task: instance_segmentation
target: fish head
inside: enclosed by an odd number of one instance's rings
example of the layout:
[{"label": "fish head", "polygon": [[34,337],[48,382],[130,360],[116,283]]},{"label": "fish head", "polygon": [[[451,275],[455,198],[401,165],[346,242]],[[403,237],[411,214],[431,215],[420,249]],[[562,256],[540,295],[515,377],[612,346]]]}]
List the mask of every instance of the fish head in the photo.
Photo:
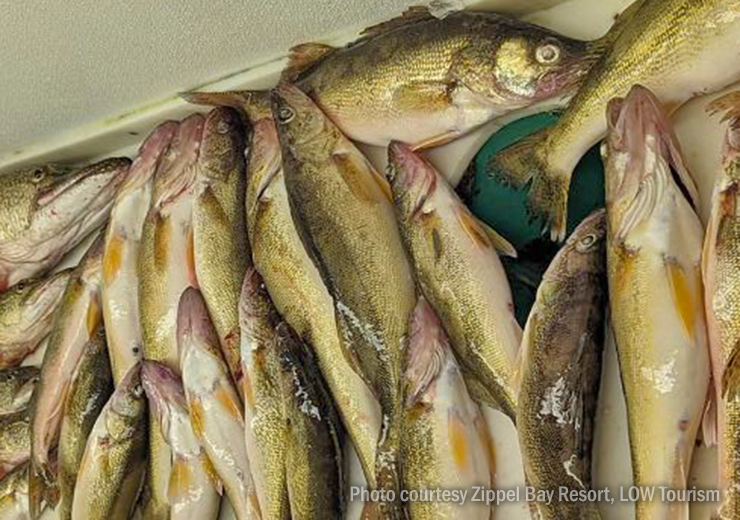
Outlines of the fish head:
[{"label": "fish head", "polygon": [[422,401],[424,395],[434,390],[434,383],[445,368],[451,352],[448,338],[441,322],[433,308],[423,297],[419,297],[417,304],[411,316],[409,326],[409,341],[407,354],[405,378],[406,392],[406,407],[412,407]]},{"label": "fish head", "polygon": [[272,117],[260,119],[253,124],[252,131],[252,140],[248,163],[249,172],[247,182],[246,204],[248,213],[247,220],[250,227],[250,236],[253,236],[253,229],[261,198],[274,179],[282,172],[282,159],[276,125]]},{"label": "fish head", "polygon": [[308,160],[312,157],[321,158],[326,156],[326,150],[334,148],[336,141],[340,136],[338,131],[321,110],[307,95],[296,86],[287,84],[281,84],[273,90],[271,95],[273,115],[277,125],[283,152],[289,157],[293,156],[291,150],[301,149],[301,157]]},{"label": "fish head", "polygon": [[270,297],[263,279],[254,267],[250,267],[246,273],[242,288],[239,305],[239,316],[242,335],[242,356],[248,356],[250,345],[254,344],[259,345],[267,344],[265,335],[273,335],[280,320]]},{"label": "fish head", "polygon": [[157,415],[164,439],[170,439],[170,419],[174,414],[174,410],[181,411],[187,409],[187,405],[181,379],[176,373],[165,364],[154,361],[142,360],[141,375],[142,385],[150,405]]},{"label": "fish head", "polygon": [[207,115],[204,122],[198,165],[198,174],[207,182],[226,182],[232,173],[243,172],[245,140],[245,130],[241,118],[236,110],[228,107],[218,107],[211,110]]},{"label": "fish head", "polygon": [[129,172],[120,188],[116,198],[117,201],[147,184],[152,180],[155,171],[162,160],[179,128],[179,123],[172,121],[164,121],[154,130],[139,147],[138,154],[131,165]]},{"label": "fish head", "polygon": [[106,414],[104,418],[107,432],[112,440],[119,441],[129,439],[134,435],[142,435],[141,429],[134,426],[143,423],[146,408],[146,395],[142,382],[142,362],[137,362],[129,370],[116,388],[101,415]]},{"label": "fish head", "polygon": [[[30,330],[36,324],[50,319],[60,303],[66,287],[72,273],[73,269],[67,269],[42,279],[28,279],[20,282],[5,292],[0,294],[0,330],[6,331],[11,330]],[[4,335],[0,332],[0,338]]]},{"label": "fish head", "polygon": [[554,259],[551,265],[555,267],[555,274],[560,280],[570,278],[576,275],[587,274],[602,277],[606,270],[606,259],[605,255],[607,231],[606,210],[600,209],[593,212],[579,224],[558,253],[559,258]]},{"label": "fish head", "polygon": [[407,221],[431,211],[431,200],[438,187],[445,188],[444,180],[439,179],[439,173],[426,159],[414,152],[409,145],[395,141],[390,143],[387,174],[390,183],[397,212],[402,220]]},{"label": "fish head", "polygon": [[182,294],[179,301],[177,316],[177,336],[180,360],[183,361],[192,349],[204,350],[217,357],[221,358],[219,339],[210,318],[205,301],[200,291],[190,286]]},{"label": "fish head", "polygon": [[[601,150],[606,170],[606,198],[610,216],[630,216],[630,209],[639,193],[649,185],[654,192],[647,197],[647,203],[654,207],[667,184],[675,182],[694,206],[698,198],[697,189],[687,169],[676,137],[668,120],[668,116],[660,102],[652,92],[643,86],[635,85],[630,91],[626,98],[617,98],[610,101],[607,108],[608,133]],[[645,207],[640,213],[645,214]]]},{"label": "fish head", "polygon": [[497,40],[493,50],[493,56],[485,56],[493,65],[492,89],[505,99],[535,101],[546,99],[573,91],[593,63],[594,50],[592,45],[587,42],[567,38],[547,30],[528,26],[524,29],[513,25]]},{"label": "fish head", "polygon": [[131,161],[125,158],[112,158],[81,168],[63,168],[49,165],[22,169],[0,176],[0,219],[4,224],[0,230],[0,258],[21,264],[26,258],[40,258],[39,250],[51,254],[68,243],[83,237],[98,225],[111,206],[117,190],[125,178]]}]

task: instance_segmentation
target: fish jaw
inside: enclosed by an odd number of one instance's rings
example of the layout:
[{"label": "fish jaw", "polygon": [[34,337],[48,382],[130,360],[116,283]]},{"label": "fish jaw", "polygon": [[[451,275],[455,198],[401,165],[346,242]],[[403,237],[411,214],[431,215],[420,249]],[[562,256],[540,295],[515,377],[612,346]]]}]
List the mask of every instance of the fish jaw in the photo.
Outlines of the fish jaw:
[{"label": "fish jaw", "polygon": [[252,125],[252,142],[247,163],[248,167],[248,178],[246,199],[248,234],[250,245],[254,247],[254,236],[258,211],[260,206],[259,202],[275,178],[282,174],[282,159],[276,126],[272,117],[260,119]]},{"label": "fish jaw", "polygon": [[171,437],[170,432],[171,427],[170,418],[177,409],[184,409],[187,405],[180,377],[166,365],[155,361],[143,360],[142,365],[142,385],[146,394],[151,407],[158,416],[163,437],[169,442]]},{"label": "fish jaw", "polygon": [[177,335],[181,358],[186,354],[184,350],[196,345],[207,350],[214,356],[220,356],[218,337],[210,320],[205,301],[201,293],[193,287],[189,287],[183,293],[179,302],[177,316]]},{"label": "fish jaw", "polygon": [[40,376],[38,368],[32,367],[20,367],[15,369],[3,370],[0,374],[0,416],[20,411],[27,407]]},{"label": "fish jaw", "polygon": [[389,146],[389,159],[388,174],[396,203],[396,207],[400,209],[401,216],[405,219],[413,219],[423,212],[424,204],[436,190],[437,184],[437,177],[436,173],[425,159],[413,152],[410,146],[399,142],[392,142]]},{"label": "fish jaw", "polygon": [[410,407],[419,402],[423,394],[434,390],[430,389],[442,369],[450,352],[449,341],[438,317],[427,301],[421,296],[410,320],[409,343],[407,355],[407,368],[405,373],[407,389],[406,394],[406,406]]},{"label": "fish jaw", "polygon": [[68,269],[46,278],[39,280],[28,280],[18,284],[10,290],[0,294],[0,366],[5,368],[19,364],[25,357],[33,352],[50,331],[56,310],[60,303],[72,271]]},{"label": "fish jaw", "polygon": [[24,233],[17,238],[0,242],[0,273],[5,273],[7,287],[12,286],[21,280],[45,272],[92,231],[104,223],[110,210],[116,191],[126,177],[130,163],[129,159],[107,159],[107,160],[73,171],[50,184],[37,193],[33,212]]}]

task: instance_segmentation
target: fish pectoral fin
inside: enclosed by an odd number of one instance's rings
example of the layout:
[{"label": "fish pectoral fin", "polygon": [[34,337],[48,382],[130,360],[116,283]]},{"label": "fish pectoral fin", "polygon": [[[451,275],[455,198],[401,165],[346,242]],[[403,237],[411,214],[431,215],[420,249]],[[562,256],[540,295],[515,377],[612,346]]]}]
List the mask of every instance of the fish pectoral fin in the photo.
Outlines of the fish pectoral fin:
[{"label": "fish pectoral fin", "polygon": [[518,256],[516,249],[508,240],[485,223],[478,219],[475,219],[486,234],[492,245],[498,253],[511,258],[517,258]]},{"label": "fish pectoral fin", "polygon": [[328,45],[310,42],[297,45],[291,48],[288,63],[281,74],[281,81],[290,82],[296,81],[302,73],[336,50],[336,48]]},{"label": "fish pectoral fin", "polygon": [[667,277],[676,312],[680,318],[687,336],[691,340],[695,338],[696,324],[696,310],[698,302],[692,291],[692,284],[688,275],[681,264],[674,260],[668,259],[665,264]]},{"label": "fish pectoral fin", "polygon": [[494,230],[480,220],[473,216],[466,207],[460,205],[455,207],[455,213],[459,223],[473,243],[484,248],[492,247],[501,254],[515,258],[517,257],[517,253],[514,247],[503,237]]},{"label": "fish pectoral fin", "polygon": [[702,434],[704,445],[707,447],[711,447],[718,444],[718,416],[717,418],[718,411],[716,390],[713,380],[710,380],[710,384],[702,422]]},{"label": "fish pectoral fin", "polygon": [[198,197],[196,204],[204,210],[209,220],[209,224],[224,227],[230,227],[229,218],[223,208],[223,207],[210,186],[206,186],[203,191]]},{"label": "fish pectoral fin", "polygon": [[167,492],[170,503],[174,503],[179,502],[182,497],[187,495],[194,484],[192,470],[189,466],[189,462],[185,459],[176,456],[173,461],[170,473]]},{"label": "fish pectoral fin", "polygon": [[389,184],[365,158],[357,153],[336,153],[332,157],[347,186],[358,199],[368,202],[377,202],[380,198],[384,198],[390,203],[392,203],[392,193]]},{"label": "fish pectoral fin", "polygon": [[[448,108],[452,105],[452,94],[454,83],[439,81],[424,82],[418,81],[405,83],[396,88],[393,94],[394,102],[398,109],[405,112],[434,112],[444,110]],[[415,149],[422,148],[417,145]]]},{"label": "fish pectoral fin", "polygon": [[733,349],[723,371],[722,380],[722,397],[728,401],[735,399],[737,397],[740,390],[740,344],[736,344]]},{"label": "fish pectoral fin", "polygon": [[214,467],[204,450],[203,450],[200,455],[201,464],[204,471],[208,479],[209,479],[220,496],[223,496],[224,489],[223,484]]}]

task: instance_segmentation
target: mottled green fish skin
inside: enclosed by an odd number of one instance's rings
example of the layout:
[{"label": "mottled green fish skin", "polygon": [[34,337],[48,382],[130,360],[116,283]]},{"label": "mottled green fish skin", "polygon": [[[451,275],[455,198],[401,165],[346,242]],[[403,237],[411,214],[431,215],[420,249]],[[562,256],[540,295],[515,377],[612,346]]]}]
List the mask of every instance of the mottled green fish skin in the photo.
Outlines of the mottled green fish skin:
[{"label": "mottled green fish skin", "polygon": [[59,483],[61,500],[58,513],[60,520],[71,520],[75,484],[87,442],[95,422],[113,391],[113,380],[104,329],[101,325],[95,335],[87,345],[72,383],[65,404],[58,449],[59,465]]},{"label": "mottled green fish skin", "polygon": [[28,407],[35,385],[39,382],[40,372],[38,368],[31,366],[24,366],[0,371],[0,416],[17,412]]}]

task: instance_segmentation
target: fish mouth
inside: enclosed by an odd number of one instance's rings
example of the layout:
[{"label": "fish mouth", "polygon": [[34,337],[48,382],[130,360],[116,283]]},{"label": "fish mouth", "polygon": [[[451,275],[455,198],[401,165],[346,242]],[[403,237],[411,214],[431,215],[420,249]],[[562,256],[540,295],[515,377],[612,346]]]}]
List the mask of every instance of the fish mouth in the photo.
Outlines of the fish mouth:
[{"label": "fish mouth", "polygon": [[61,175],[59,180],[43,190],[37,197],[37,205],[43,207],[50,206],[67,197],[78,197],[83,192],[87,198],[94,200],[97,196],[111,189],[115,190],[121,183],[128,171],[131,161],[126,158],[111,158],[82,168],[70,171]]},{"label": "fish mouth", "polygon": [[72,273],[74,269],[70,268],[59,272],[42,281],[28,296],[24,303],[25,306],[35,309],[34,316],[34,320],[43,319],[55,310],[62,297]]},{"label": "fish mouth", "polygon": [[179,123],[174,121],[166,121],[158,126],[146,139],[141,145],[138,151],[138,155],[131,165],[127,176],[125,180],[118,191],[117,200],[123,198],[128,194],[135,191],[150,181],[162,160],[179,128]]},{"label": "fish mouth", "polygon": [[141,383],[150,404],[159,418],[159,422],[164,437],[168,440],[170,426],[168,409],[173,405],[186,409],[186,399],[182,387],[182,383],[180,379],[170,368],[163,364],[155,361],[143,360],[141,368]]},{"label": "fish mouth", "polygon": [[437,180],[433,167],[428,161],[413,151],[409,145],[394,140],[389,146],[388,166],[387,175],[397,199],[406,199],[411,202],[405,206],[409,208],[408,219],[413,219],[422,212],[425,204],[436,190]]},{"label": "fish mouth", "polygon": [[178,347],[180,351],[180,359],[185,354],[184,350],[192,348],[194,342],[210,351],[220,353],[219,347],[219,340],[211,323],[205,300],[199,290],[189,286],[181,295],[178,306],[177,321],[177,329]]},{"label": "fish mouth", "polygon": [[540,101],[556,96],[567,98],[572,97],[581,85],[590,70],[602,55],[604,50],[597,42],[574,42],[569,46],[563,49],[566,54],[561,65],[556,69],[544,73],[538,82],[535,94],[535,100]]}]

